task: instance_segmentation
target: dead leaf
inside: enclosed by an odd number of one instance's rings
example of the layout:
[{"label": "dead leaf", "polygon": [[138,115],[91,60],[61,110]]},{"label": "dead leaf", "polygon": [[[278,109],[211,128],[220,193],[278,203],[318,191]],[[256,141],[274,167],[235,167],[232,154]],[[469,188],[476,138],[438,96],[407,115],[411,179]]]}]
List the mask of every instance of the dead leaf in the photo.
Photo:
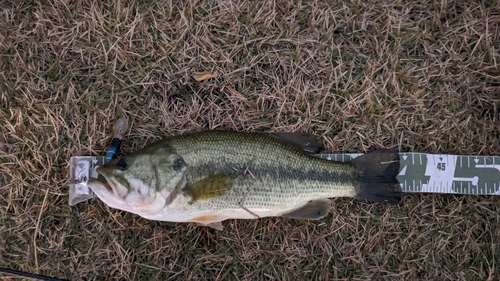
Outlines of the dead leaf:
[{"label": "dead leaf", "polygon": [[192,76],[195,80],[199,82],[213,78],[217,78],[218,77],[218,73],[216,72],[203,72],[199,73],[194,73]]}]

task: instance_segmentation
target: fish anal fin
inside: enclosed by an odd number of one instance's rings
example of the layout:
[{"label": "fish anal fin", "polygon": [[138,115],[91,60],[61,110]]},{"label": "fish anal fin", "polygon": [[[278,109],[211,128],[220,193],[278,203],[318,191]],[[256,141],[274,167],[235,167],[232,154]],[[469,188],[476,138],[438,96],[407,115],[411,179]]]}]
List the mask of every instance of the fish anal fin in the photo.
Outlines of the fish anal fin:
[{"label": "fish anal fin", "polygon": [[317,220],[327,216],[331,208],[332,204],[330,199],[319,199],[313,200],[308,202],[308,203],[301,207],[285,214],[280,215],[284,217],[296,219]]},{"label": "fish anal fin", "polygon": [[232,185],[232,178],[225,174],[217,174],[205,178],[194,183],[186,187],[185,192],[191,196],[191,203],[199,200],[203,200],[220,197],[227,193],[231,189]]},{"label": "fish anal fin", "polygon": [[276,138],[294,145],[299,147],[306,152],[312,154],[316,154],[323,150],[324,146],[321,142],[317,141],[315,136],[311,134],[305,133],[268,133],[269,136]]},{"label": "fish anal fin", "polygon": [[190,220],[189,222],[193,222],[197,224],[198,225],[210,227],[217,230],[223,230],[223,226],[221,222],[227,218],[217,215],[203,215]]},{"label": "fish anal fin", "polygon": [[221,222],[214,222],[207,224],[203,224],[197,223],[197,225],[202,226],[204,226],[212,228],[216,230],[222,231],[223,230],[223,226]]}]

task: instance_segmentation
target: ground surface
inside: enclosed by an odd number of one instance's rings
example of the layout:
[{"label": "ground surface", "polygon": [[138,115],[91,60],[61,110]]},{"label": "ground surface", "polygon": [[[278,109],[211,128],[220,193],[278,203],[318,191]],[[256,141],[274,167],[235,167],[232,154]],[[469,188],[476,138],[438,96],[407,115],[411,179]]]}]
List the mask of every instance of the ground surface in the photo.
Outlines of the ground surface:
[{"label": "ground surface", "polygon": [[[62,1],[0,1],[0,267],[76,280],[132,279],[231,280],[361,280],[376,279],[405,280],[500,280],[500,197],[409,194],[399,206],[372,205],[347,199],[337,199],[329,217],[313,223],[279,218],[225,222],[223,232],[192,225],[168,226],[109,208],[96,199],[71,207],[67,203],[69,158],[74,155],[102,155],[107,146],[113,121],[126,113],[132,125],[123,148],[127,153],[163,136],[206,129],[231,129],[243,131],[292,131],[313,133],[325,142],[326,152],[365,152],[375,147],[398,145],[405,151],[476,155],[498,155],[500,151],[500,5],[498,1],[278,1]],[[193,72],[218,71],[219,77],[196,83]]]}]

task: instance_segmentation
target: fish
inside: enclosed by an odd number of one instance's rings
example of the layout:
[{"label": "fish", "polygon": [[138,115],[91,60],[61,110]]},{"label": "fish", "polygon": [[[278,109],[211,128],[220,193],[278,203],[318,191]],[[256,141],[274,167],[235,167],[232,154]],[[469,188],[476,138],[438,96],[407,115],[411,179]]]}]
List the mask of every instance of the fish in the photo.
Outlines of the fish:
[{"label": "fish", "polygon": [[223,231],[222,221],[233,219],[256,219],[268,217],[283,217],[293,219],[318,220],[328,215],[332,206],[332,198],[348,197],[375,203],[398,204],[403,196],[397,177],[400,167],[398,147],[377,149],[357,157],[349,162],[338,162],[319,158],[313,154],[323,147],[306,134],[288,133],[262,133],[213,130],[207,130],[163,138],[132,153],[121,156],[97,168],[98,178],[89,181],[89,185],[99,199],[110,207],[138,215],[146,219],[171,223],[193,223]]}]

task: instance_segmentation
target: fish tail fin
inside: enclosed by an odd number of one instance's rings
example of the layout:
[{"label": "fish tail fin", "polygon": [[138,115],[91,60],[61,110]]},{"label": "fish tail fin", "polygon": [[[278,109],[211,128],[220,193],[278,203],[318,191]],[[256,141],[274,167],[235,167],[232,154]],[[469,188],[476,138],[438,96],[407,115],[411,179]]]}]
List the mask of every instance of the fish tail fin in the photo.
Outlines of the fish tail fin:
[{"label": "fish tail fin", "polygon": [[373,202],[383,202],[392,204],[396,204],[401,200],[403,195],[401,189],[397,176],[399,173],[400,166],[398,149],[394,147],[387,149],[379,149],[360,156],[352,160],[358,170],[357,174],[356,199],[365,200]]}]

